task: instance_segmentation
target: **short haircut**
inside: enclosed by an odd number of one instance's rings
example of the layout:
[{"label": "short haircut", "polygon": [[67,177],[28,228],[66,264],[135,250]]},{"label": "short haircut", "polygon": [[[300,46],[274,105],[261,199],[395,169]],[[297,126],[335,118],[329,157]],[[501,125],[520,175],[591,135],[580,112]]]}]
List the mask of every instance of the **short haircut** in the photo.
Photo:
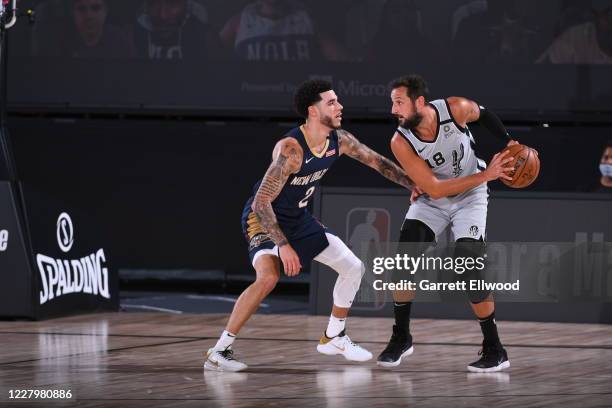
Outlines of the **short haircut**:
[{"label": "short haircut", "polygon": [[411,100],[414,101],[419,97],[422,96],[427,100],[429,96],[429,90],[426,82],[420,75],[412,74],[397,78],[392,81],[389,86],[391,90],[403,87],[407,87],[407,93]]},{"label": "short haircut", "polygon": [[332,86],[331,82],[323,80],[313,79],[315,80],[308,80],[299,85],[294,95],[294,109],[301,117],[306,118],[308,117],[308,108],[314,104],[322,100],[320,93],[332,90]]}]

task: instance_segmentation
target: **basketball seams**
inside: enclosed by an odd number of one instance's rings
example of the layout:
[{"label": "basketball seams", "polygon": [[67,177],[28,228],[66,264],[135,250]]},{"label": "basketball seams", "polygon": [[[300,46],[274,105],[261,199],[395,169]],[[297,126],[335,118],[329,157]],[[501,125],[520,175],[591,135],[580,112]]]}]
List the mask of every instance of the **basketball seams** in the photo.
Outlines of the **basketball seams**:
[{"label": "basketball seams", "polygon": [[536,155],[535,156],[534,165],[533,165],[531,170],[533,171],[535,175],[530,182],[527,185],[523,186],[526,187],[532,184],[537,178],[539,174],[540,167],[540,163],[539,158],[536,154],[534,149],[530,148],[530,154]]},{"label": "basketball seams", "polygon": [[517,153],[519,154],[525,150],[527,149],[528,151],[527,157],[526,157],[521,169],[520,170],[520,171],[517,175],[516,172],[512,181],[512,185],[515,187],[521,188],[526,186],[515,185],[515,181],[516,182],[520,181],[520,176],[524,173],[527,166],[529,162],[531,151],[528,147],[523,145],[523,148]]},{"label": "basketball seams", "polygon": [[[499,180],[508,187],[519,189],[524,188],[532,184],[539,175],[540,164],[539,159],[534,149],[533,149],[528,146],[520,144],[509,146],[507,148],[510,152],[510,156],[514,157],[513,166],[516,170],[511,181],[505,180]],[[521,169],[518,168],[518,161],[522,161]],[[523,156],[524,150],[527,150],[527,154]],[[528,184],[523,184],[526,180]],[[529,171],[526,170],[527,167]]]}]

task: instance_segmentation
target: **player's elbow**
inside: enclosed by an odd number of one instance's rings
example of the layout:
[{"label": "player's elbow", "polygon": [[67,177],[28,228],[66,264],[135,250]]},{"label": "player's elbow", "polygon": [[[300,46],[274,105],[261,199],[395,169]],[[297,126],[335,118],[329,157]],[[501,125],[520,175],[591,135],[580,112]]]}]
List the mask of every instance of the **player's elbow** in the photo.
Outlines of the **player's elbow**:
[{"label": "player's elbow", "polygon": [[269,201],[256,196],[252,203],[251,208],[254,213],[259,216],[270,203]]}]

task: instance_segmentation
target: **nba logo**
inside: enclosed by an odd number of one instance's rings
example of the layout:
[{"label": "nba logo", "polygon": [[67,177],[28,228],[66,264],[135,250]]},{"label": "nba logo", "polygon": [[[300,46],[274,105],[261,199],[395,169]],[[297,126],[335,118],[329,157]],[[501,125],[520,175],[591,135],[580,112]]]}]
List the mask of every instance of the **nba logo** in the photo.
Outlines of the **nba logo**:
[{"label": "nba logo", "polygon": [[379,310],[383,308],[385,304],[385,293],[373,290],[372,283],[374,278],[381,279],[370,272],[368,265],[372,265],[372,259],[378,256],[383,256],[388,248],[388,243],[390,239],[390,214],[386,209],[378,208],[354,208],[348,212],[346,222],[347,227],[345,241],[358,258],[366,265],[366,273],[363,278],[360,289],[356,296],[352,309],[371,310]]}]

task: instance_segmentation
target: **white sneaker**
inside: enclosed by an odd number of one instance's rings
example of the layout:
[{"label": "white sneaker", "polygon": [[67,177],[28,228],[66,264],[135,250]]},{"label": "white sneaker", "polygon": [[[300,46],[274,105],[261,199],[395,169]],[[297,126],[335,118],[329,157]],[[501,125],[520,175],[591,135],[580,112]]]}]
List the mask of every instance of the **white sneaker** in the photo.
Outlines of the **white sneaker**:
[{"label": "white sneaker", "polygon": [[365,349],[351,341],[351,339],[343,332],[331,339],[327,338],[325,334],[321,337],[319,344],[317,346],[317,351],[326,355],[334,355],[341,354],[348,360],[362,362],[370,360],[373,355]]},{"label": "white sneaker", "polygon": [[217,371],[227,371],[234,372],[241,371],[249,367],[245,364],[236,360],[233,355],[233,351],[230,346],[225,349],[220,350],[216,350],[213,348],[209,349],[206,355],[207,358],[204,364],[205,369]]}]

